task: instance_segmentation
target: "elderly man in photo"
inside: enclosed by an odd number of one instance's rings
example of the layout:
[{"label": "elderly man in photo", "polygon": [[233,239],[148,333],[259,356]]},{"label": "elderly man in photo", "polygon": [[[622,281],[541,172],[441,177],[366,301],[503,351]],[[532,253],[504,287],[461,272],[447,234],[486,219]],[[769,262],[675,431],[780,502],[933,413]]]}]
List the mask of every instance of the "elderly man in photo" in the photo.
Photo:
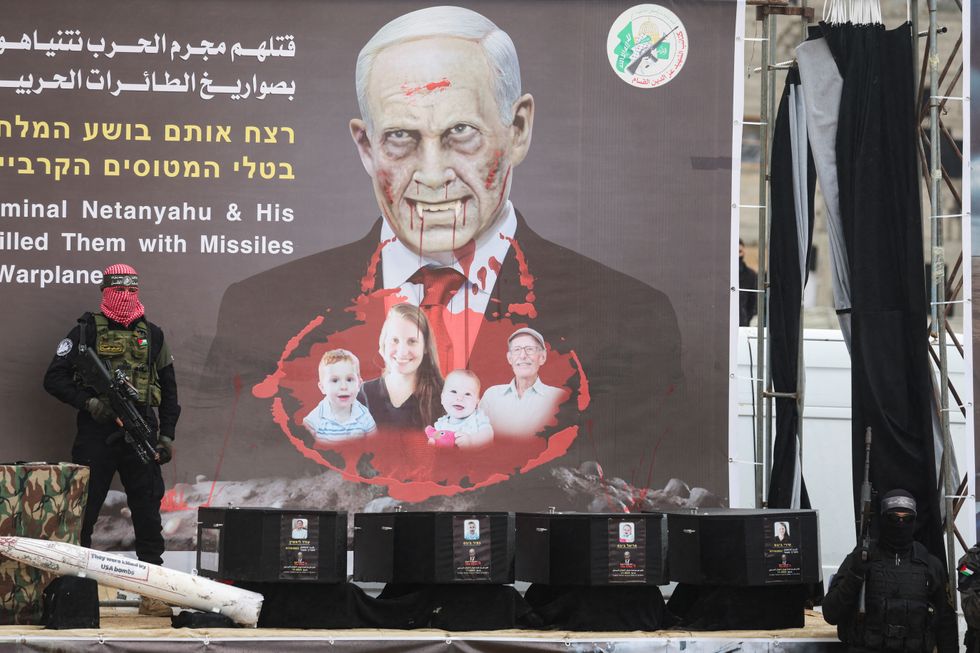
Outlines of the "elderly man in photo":
[{"label": "elderly man in photo", "polygon": [[[350,308],[356,297],[384,297],[386,301],[407,301],[425,309],[443,369],[499,370],[502,341],[517,322],[531,325],[507,356],[515,371],[513,400],[530,403],[527,392],[543,393],[534,414],[549,412],[556,392],[535,378],[546,353],[539,332],[549,333],[551,355],[575,356],[572,380],[561,382],[573,392],[589,389],[588,418],[569,408],[567,422],[591,419],[598,437],[580,452],[570,447],[568,464],[599,458],[606,469],[629,468],[630,460],[617,461],[620,452],[635,451],[636,424],[657,428],[658,438],[670,431],[659,427],[671,419],[663,404],[676,402],[681,392],[680,335],[673,307],[662,292],[536,234],[510,201],[516,168],[528,155],[535,116],[535,100],[522,90],[519,62],[512,39],[483,15],[458,7],[431,7],[400,16],[383,26],[360,51],[354,76],[361,116],[349,122],[350,133],[382,214],[362,240],[280,265],[228,287],[221,305],[216,336],[208,355],[206,388],[227,394],[244,387],[235,417],[239,424],[268,424],[269,428],[248,430],[263,454],[267,472],[298,473],[303,461],[270,420],[268,401],[255,398],[249,391],[273,372],[287,344],[300,333],[313,341],[353,332],[363,324]],[[331,222],[358,218],[323,215],[325,230]],[[367,352],[378,345],[364,341]],[[222,424],[232,417],[227,408]]]},{"label": "elderly man in photo", "polygon": [[506,357],[513,370],[514,378],[507,384],[493,386],[487,389],[479,406],[487,414],[496,435],[507,437],[532,437],[554,419],[558,406],[567,394],[565,390],[545,384],[540,378],[539,372],[548,357],[544,339],[536,330],[526,327],[517,330],[509,337]]}]

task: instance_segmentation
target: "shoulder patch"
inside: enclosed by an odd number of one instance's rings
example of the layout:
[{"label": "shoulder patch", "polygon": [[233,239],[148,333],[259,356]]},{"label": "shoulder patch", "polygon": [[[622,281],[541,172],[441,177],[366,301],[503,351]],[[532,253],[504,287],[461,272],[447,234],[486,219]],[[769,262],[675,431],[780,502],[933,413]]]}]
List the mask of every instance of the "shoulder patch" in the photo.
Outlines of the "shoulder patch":
[{"label": "shoulder patch", "polygon": [[59,342],[56,352],[56,356],[62,357],[66,356],[72,350],[73,346],[73,342],[68,337]]}]

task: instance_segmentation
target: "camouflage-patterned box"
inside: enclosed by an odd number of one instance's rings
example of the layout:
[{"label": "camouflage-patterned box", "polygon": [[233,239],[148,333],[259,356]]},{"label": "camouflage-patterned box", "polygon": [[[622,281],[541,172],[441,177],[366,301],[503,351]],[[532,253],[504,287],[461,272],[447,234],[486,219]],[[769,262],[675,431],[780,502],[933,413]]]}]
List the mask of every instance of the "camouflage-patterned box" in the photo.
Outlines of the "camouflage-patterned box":
[{"label": "camouflage-patterned box", "polygon": [[[0,536],[20,536],[78,544],[89,479],[89,467],[66,463],[20,463],[0,465]],[[3,558],[0,562],[0,624],[37,624],[41,622],[43,590],[54,576],[38,569]]]}]

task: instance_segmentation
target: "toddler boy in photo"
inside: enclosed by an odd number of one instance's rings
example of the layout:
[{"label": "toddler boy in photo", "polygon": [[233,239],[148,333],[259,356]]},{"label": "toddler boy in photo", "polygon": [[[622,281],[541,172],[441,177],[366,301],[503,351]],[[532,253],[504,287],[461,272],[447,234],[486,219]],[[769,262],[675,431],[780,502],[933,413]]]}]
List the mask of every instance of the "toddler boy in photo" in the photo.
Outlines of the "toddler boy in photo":
[{"label": "toddler boy in photo", "polygon": [[325,352],[318,366],[318,387],[324,395],[324,399],[304,418],[303,423],[314,437],[314,448],[326,448],[326,444],[361,438],[376,432],[377,428],[375,421],[368,410],[357,398],[362,384],[358,358],[352,353],[343,349],[336,349]]},{"label": "toddler boy in photo", "polygon": [[445,380],[441,397],[442,404],[447,414],[439,418],[433,426],[428,426],[425,430],[429,444],[444,447],[476,448],[488,445],[493,441],[493,430],[488,417],[483,411],[478,409],[481,386],[479,378],[471,370],[459,369],[449,373]]}]

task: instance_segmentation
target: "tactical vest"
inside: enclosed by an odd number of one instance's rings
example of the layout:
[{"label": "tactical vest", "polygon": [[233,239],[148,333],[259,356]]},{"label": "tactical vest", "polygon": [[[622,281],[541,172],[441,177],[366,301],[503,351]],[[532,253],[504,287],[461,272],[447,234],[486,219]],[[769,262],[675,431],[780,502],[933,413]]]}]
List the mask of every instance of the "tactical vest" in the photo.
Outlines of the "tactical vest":
[{"label": "tactical vest", "polygon": [[[969,640],[975,640],[976,631],[980,628],[980,546],[974,545],[958,560],[958,587],[961,597],[961,603],[966,623],[969,629],[967,636]],[[975,646],[971,648],[968,642],[968,650],[977,650]]]},{"label": "tactical vest", "polygon": [[131,329],[123,330],[109,329],[109,320],[102,314],[96,312],[93,316],[96,328],[96,352],[100,358],[108,364],[113,372],[117,369],[122,369],[139,394],[139,404],[157,407],[160,403],[161,391],[156,366],[150,363],[151,347],[150,330],[145,320],[141,319],[136,322]]},{"label": "tactical vest", "polygon": [[866,614],[855,619],[849,643],[869,649],[902,653],[930,653],[936,645],[932,628],[934,609],[929,600],[934,588],[928,565],[913,561],[911,552],[899,557],[879,551],[873,555],[869,572],[865,598]]},{"label": "tactical vest", "polygon": [[963,642],[966,646],[967,653],[980,653],[980,639],[977,634],[980,629],[980,546],[974,544],[963,556],[956,565],[958,578],[956,586],[960,593],[960,604],[963,608],[963,616],[966,621],[966,636]]}]

